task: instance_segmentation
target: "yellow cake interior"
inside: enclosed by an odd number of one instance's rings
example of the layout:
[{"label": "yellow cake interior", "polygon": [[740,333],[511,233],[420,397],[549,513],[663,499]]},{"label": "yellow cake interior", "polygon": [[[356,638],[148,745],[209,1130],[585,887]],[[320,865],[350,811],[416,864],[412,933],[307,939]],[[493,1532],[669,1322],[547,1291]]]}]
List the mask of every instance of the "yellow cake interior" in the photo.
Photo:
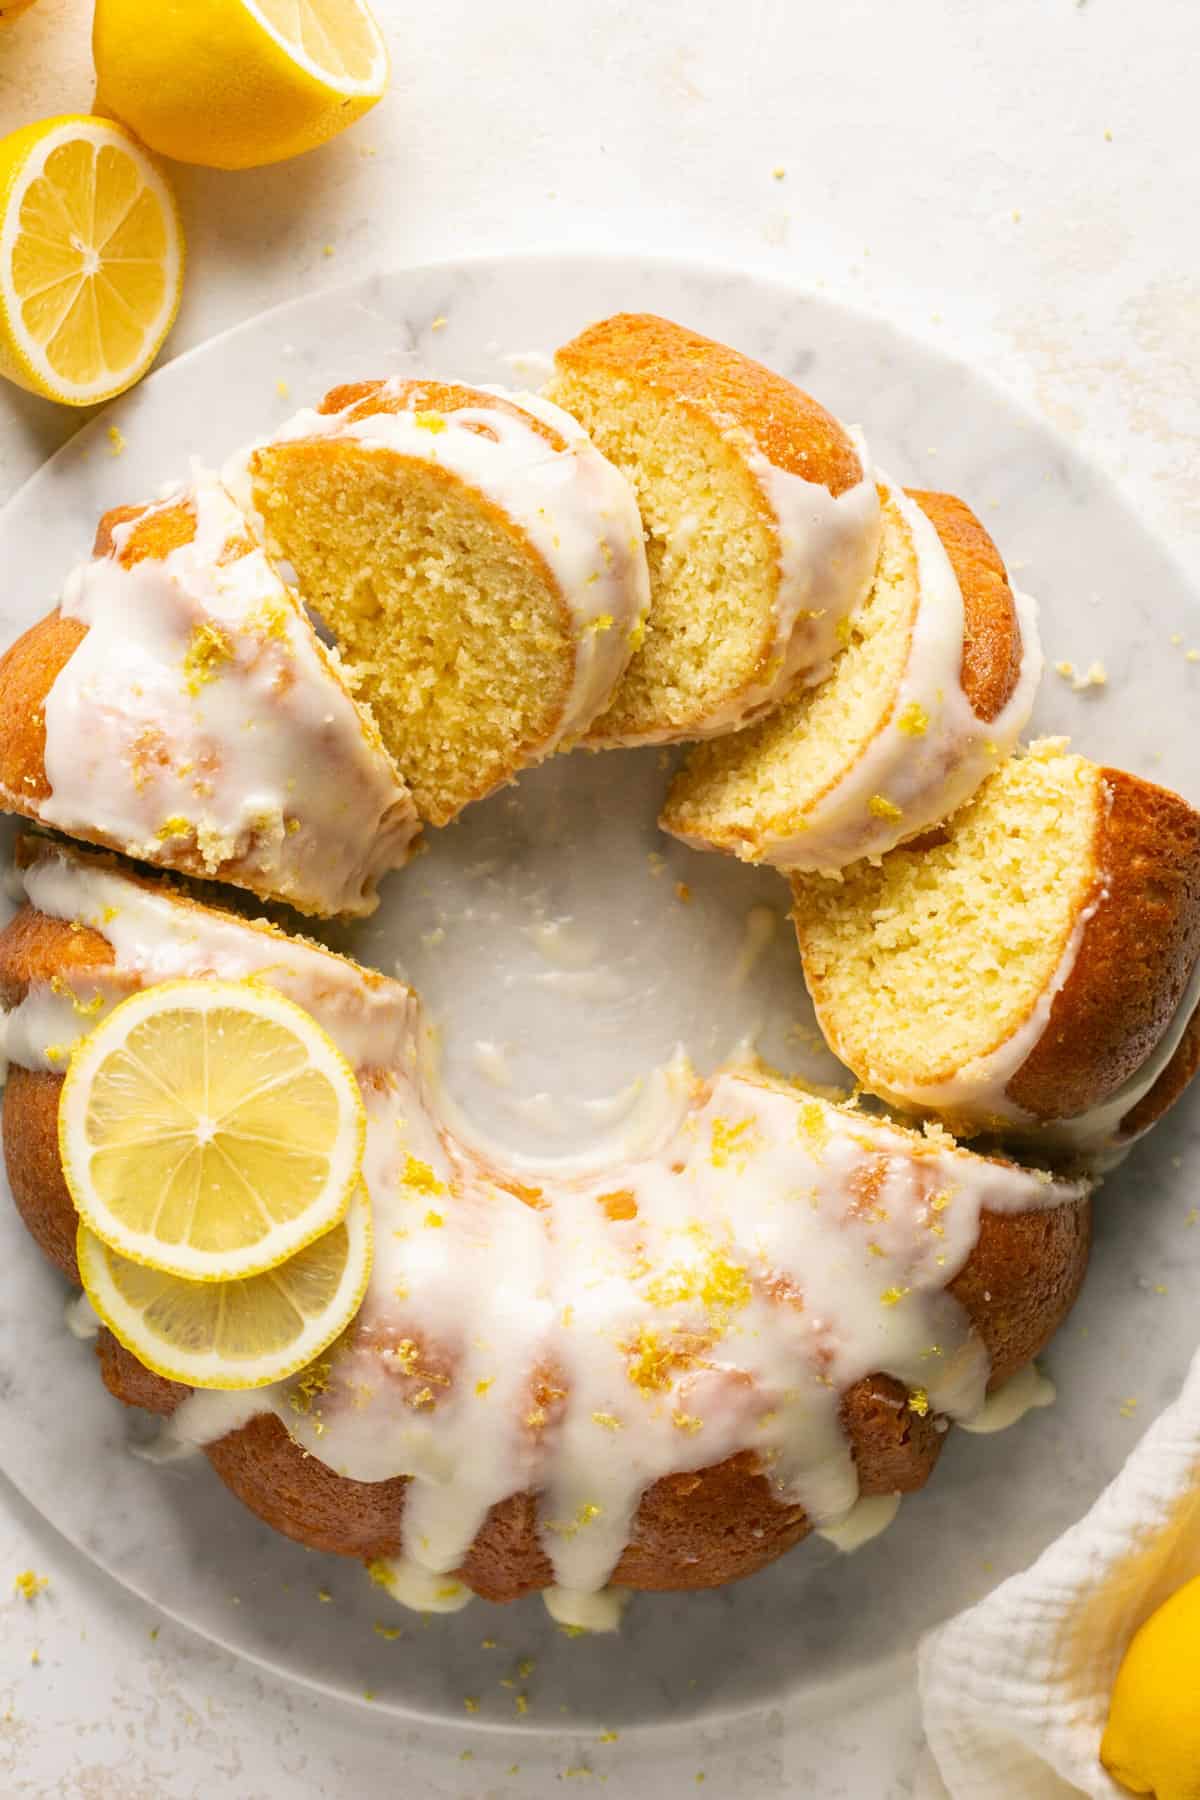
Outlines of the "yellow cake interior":
[{"label": "yellow cake interior", "polygon": [[866,602],[844,626],[845,644],[825,682],[797,693],[759,723],[739,733],[698,745],[676,777],[663,812],[663,826],[730,850],[751,862],[770,850],[772,840],[802,834],[807,814],[848,771],[892,714],[905,666],[919,599],[917,560],[910,532],[894,501],[886,500],[882,510],[883,532],[874,583]]},{"label": "yellow cake interior", "polygon": [[550,735],[562,713],[573,680],[574,650],[569,615],[544,563],[502,516],[445,469],[361,447],[318,443],[274,445],[256,453],[253,493],[273,549],[292,565],[303,599],[331,630],[359,696],[369,702],[385,742],[409,783],[420,815],[436,825],[445,824],[466,804],[488,792]]},{"label": "yellow cake interior", "polygon": [[701,721],[755,677],[769,641],[778,569],[778,550],[772,520],[738,445],[723,438],[704,417],[620,377],[558,372],[547,389],[548,396],[582,423],[603,454],[620,469],[634,488],[646,534],[652,602],[644,636],[609,707],[591,730],[597,739],[633,736]]},{"label": "yellow cake interior", "polygon": [[963,1065],[1001,1045],[1023,1023],[1060,963],[1094,882],[1093,845],[1102,791],[1097,767],[1048,740],[1002,765],[945,828],[883,857],[878,865],[855,864],[840,881],[805,875],[793,878],[796,923],[806,974],[822,1023],[839,1053],[855,1070],[904,1087],[947,1080]]}]

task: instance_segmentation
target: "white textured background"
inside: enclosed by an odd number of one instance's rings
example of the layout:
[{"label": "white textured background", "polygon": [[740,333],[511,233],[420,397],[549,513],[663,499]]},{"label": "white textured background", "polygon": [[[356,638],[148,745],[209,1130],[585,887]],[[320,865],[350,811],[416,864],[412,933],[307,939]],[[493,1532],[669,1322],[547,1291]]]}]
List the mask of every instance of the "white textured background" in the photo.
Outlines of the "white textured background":
[{"label": "white textured background", "polygon": [[[767,269],[889,318],[986,369],[1118,476],[1150,524],[1189,562],[1200,549],[1200,269],[1196,254],[1196,71],[1200,61],[1200,11],[1191,0],[505,0],[374,0],[394,52],[394,81],[385,102],[346,138],[298,163],[242,176],[178,170],[192,265],[172,352],[303,290],[385,265],[525,246],[671,250]],[[0,1485],[0,1795],[136,1800],[405,1794],[405,1733],[259,1677],[171,1625],[162,1624],[66,1548],[7,1487]],[[91,104],[87,0],[46,0],[0,36],[0,130]],[[7,390],[0,397],[0,499],[6,498],[73,427],[67,413]],[[820,1776],[778,1753],[767,1730],[752,1752],[738,1795],[831,1793]],[[492,1788],[447,1754],[446,1795],[521,1794],[520,1776]],[[33,1605],[8,1597],[10,1575],[30,1564],[52,1582]],[[694,1731],[673,1769],[704,1767],[703,1735]],[[886,1732],[884,1709],[868,1701],[864,1729]],[[607,1791],[635,1793],[623,1758]]]}]

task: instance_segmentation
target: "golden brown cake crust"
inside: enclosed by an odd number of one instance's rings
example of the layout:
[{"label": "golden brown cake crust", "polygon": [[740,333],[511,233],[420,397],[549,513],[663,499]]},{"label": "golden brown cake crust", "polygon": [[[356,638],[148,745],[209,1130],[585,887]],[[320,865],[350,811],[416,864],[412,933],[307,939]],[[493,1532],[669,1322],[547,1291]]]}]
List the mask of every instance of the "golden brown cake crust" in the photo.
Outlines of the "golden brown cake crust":
[{"label": "golden brown cake crust", "polygon": [[130,568],[144,560],[162,561],[175,550],[194,540],[197,526],[194,506],[186,502],[175,505],[126,505],[115,508],[103,515],[97,527],[93,545],[93,557],[99,559],[113,554],[115,549],[114,534],[120,526],[133,524],[135,528],[127,533],[116,560],[123,568]]},{"label": "golden brown cake crust", "polygon": [[964,693],[977,717],[989,722],[996,718],[1012,696],[1020,679],[1023,649],[1020,627],[1005,566],[996,545],[969,506],[954,495],[908,488],[907,495],[918,504],[933,525],[945,549],[961,591],[964,608],[964,639],[960,679]]},{"label": "golden brown cake crust", "polygon": [[52,1072],[32,1071],[12,1065],[4,1089],[2,1124],[4,1153],[10,1189],[19,1214],[43,1254],[77,1287],[80,1283],[76,1253],[77,1215],[63,1176],[58,1145],[58,1103],[63,1077]]},{"label": "golden brown cake crust", "polygon": [[[642,1499],[629,1543],[613,1573],[613,1585],[658,1591],[719,1586],[755,1572],[808,1534],[810,1526],[802,1508],[779,1503],[750,1451],[705,1470],[667,1477],[652,1486]],[[275,1415],[263,1415],[206,1448],[210,1463],[243,1504],[275,1529],[313,1549],[371,1560],[400,1554],[407,1477],[366,1484],[339,1476],[300,1449]],[[906,1389],[890,1378],[874,1375],[847,1393],[842,1415],[855,1452],[863,1495],[916,1491],[929,1479],[945,1438],[932,1417],[921,1418],[908,1407]],[[536,1495],[523,1492],[493,1506],[457,1573],[474,1592],[502,1603],[553,1584],[553,1569],[539,1541]],[[123,1402],[164,1414],[173,1410],[188,1391],[149,1374],[105,1331],[97,1347],[106,1386]]]},{"label": "golden brown cake crust", "polygon": [[864,471],[852,440],[837,420],[819,403],[788,380],[733,349],[652,314],[618,314],[588,328],[556,352],[556,363],[566,372],[584,377],[593,372],[630,380],[696,412],[722,428],[738,427],[749,433],[760,452],[777,468],[825,485],[835,497],[861,481]]},{"label": "golden brown cake crust", "polygon": [[[56,680],[88,633],[86,625],[54,609],[21,635],[0,658],[0,715],[6,729],[0,735],[0,788],[7,790],[6,802],[10,808],[32,818],[51,792],[46,774],[44,704]],[[127,567],[149,556],[159,559],[195,536],[195,512],[187,506],[163,507],[122,506],[105,513],[96,530],[93,555],[101,558],[113,553],[113,531],[146,515],[145,525],[128,533],[119,560]]]},{"label": "golden brown cake crust", "polygon": [[1121,1121],[1118,1136],[1121,1141],[1131,1140],[1147,1130],[1163,1116],[1182,1094],[1200,1069],[1200,1005],[1191,1016],[1174,1054],[1151,1089]]},{"label": "golden brown cake crust", "polygon": [[[614,1585],[651,1590],[713,1587],[752,1574],[806,1536],[811,1528],[802,1507],[780,1504],[749,1451],[708,1469],[663,1478],[645,1493],[626,1549],[612,1577]],[[1084,1277],[1090,1241],[1090,1202],[1085,1199],[1026,1214],[983,1214],[976,1247],[949,1289],[968,1312],[989,1351],[994,1387],[1039,1353],[1072,1305]],[[406,1477],[367,1484],[339,1476],[300,1448],[273,1414],[261,1416],[206,1448],[207,1457],[219,1476],[248,1508],[274,1528],[311,1548],[370,1560],[400,1553]],[[22,1216],[45,1255],[74,1280],[75,1213],[58,1166],[55,1123],[61,1076],[15,1070],[3,1113],[10,1179]],[[843,1398],[842,1414],[864,1495],[916,1491],[929,1479],[945,1437],[936,1418],[913,1411],[902,1383],[878,1373],[854,1385]],[[539,1541],[535,1495],[513,1495],[492,1509],[459,1570],[460,1578],[482,1597],[503,1602],[552,1583],[553,1573]],[[169,1415],[190,1390],[148,1372],[105,1330],[96,1347],[105,1385],[121,1402]]]},{"label": "golden brown cake crust", "polygon": [[1200,952],[1200,816],[1180,796],[1123,771],[1102,768],[1094,852],[1096,878],[1090,903],[1095,909],[1084,924],[1072,968],[1054,1000],[1045,1031],[1006,1088],[1010,1098],[1038,1119],[1069,1118],[1083,1113],[1113,1094],[1146,1061],[1175,1015]]},{"label": "golden brown cake crust", "polygon": [[[568,448],[568,440],[545,420],[505,398],[463,384],[426,381],[399,381],[367,380],[338,386],[325,395],[315,410],[325,415],[347,412],[350,424],[379,413],[417,412],[452,413],[464,410],[490,410],[518,420],[547,442],[557,452]],[[481,422],[467,428],[489,436],[487,426]]]},{"label": "golden brown cake crust", "polygon": [[193,1391],[146,1368],[106,1328],[101,1327],[97,1335],[95,1349],[103,1381],[111,1394],[125,1405],[137,1407],[161,1416],[168,1416]]},{"label": "golden brown cake crust", "polygon": [[0,716],[6,724],[0,735],[0,787],[4,790],[6,807],[29,817],[37,817],[37,808],[49,797],[50,789],[45,769],[44,703],[57,678],[87,634],[87,628],[77,620],[64,618],[57,608],[17,638],[0,659]]},{"label": "golden brown cake crust", "polygon": [[49,917],[26,904],[0,933],[0,1005],[9,1010],[20,1004],[32,983],[49,984],[55,979],[68,981],[72,975],[94,974],[100,968],[111,967],[114,959],[111,945],[103,935],[92,928]]},{"label": "golden brown cake crust", "polygon": [[1086,1199],[1041,1210],[1002,1214],[982,1212],[977,1243],[965,1266],[949,1285],[949,1291],[966,1310],[987,1347],[991,1363],[990,1389],[1000,1386],[1040,1353],[1072,1308],[1085,1278],[1091,1242],[1092,1216],[1091,1201]]}]

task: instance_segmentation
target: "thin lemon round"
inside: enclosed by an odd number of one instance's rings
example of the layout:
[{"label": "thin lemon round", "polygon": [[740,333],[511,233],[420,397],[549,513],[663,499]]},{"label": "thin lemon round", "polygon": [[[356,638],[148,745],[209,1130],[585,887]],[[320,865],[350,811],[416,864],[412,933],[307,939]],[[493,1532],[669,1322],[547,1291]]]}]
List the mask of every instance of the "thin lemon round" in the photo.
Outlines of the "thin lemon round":
[{"label": "thin lemon round", "polygon": [[343,1218],[360,1175],[366,1116],[352,1069],[331,1040],[305,1011],[267,986],[246,982],[185,980],[156,985],[123,1001],[73,1052],[59,1102],[59,1146],[65,1179],[81,1219],[97,1237],[129,1260],[196,1282],[229,1281],[280,1265]]},{"label": "thin lemon round", "polygon": [[225,1283],[187,1281],[124,1259],[81,1224],[76,1238],[81,1284],[98,1315],[118,1339],[146,1367],[168,1379],[207,1389],[252,1389],[287,1378],[317,1356],[345,1329],[359,1308],[369,1278],[372,1256],[370,1207],[365,1187],[360,1183],[344,1220],[284,1263],[266,1273]]},{"label": "thin lemon round", "polygon": [[93,35],[98,107],[127,123],[149,147],[177,160],[226,169],[241,169],[283,160],[316,147],[353,123],[382,97],[390,65],[384,39],[365,0],[177,0],[96,0]]},{"label": "thin lemon round", "polygon": [[174,321],[183,285],[184,241],[173,192],[153,158],[123,126],[105,119],[69,114],[25,127],[0,140],[0,374],[34,393],[74,406],[92,405],[128,389],[147,371]]}]

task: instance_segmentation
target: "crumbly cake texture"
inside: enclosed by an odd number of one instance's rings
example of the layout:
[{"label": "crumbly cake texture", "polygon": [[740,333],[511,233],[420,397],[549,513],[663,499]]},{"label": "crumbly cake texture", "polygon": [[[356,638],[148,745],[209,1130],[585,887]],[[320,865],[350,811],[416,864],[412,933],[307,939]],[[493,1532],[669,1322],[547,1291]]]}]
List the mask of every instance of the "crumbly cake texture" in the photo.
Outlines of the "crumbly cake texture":
[{"label": "crumbly cake texture", "polygon": [[[926,492],[908,494],[935,529],[945,557],[929,570],[930,546],[919,544],[920,522],[903,496],[881,489],[883,527],[878,565],[867,601],[844,625],[844,643],[825,682],[797,693],[756,725],[694,748],[673,781],[659,824],[691,844],[785,867],[834,869],[918,835],[953,810],[1012,747],[1033,700],[1037,669],[1027,671],[1021,700],[1012,706],[1023,672],[1022,628],[1000,554],[969,508],[953,496]],[[944,611],[950,616],[918,631],[921,609]]]},{"label": "crumbly cake texture", "polygon": [[633,494],[568,417],[530,395],[514,400],[463,385],[393,381],[343,386],[248,456],[248,499],[261,516],[269,544],[293,566],[306,602],[327,624],[410,785],[422,816],[437,826],[587,728],[624,670],[648,602],[648,577]]},{"label": "crumbly cake texture", "polygon": [[[852,437],[830,413],[790,382],[731,349],[651,315],[618,315],[588,329],[558,351],[548,395],[577,418],[634,485],[645,529],[653,596],[645,635],[611,703],[587,735],[594,747],[697,737],[743,724],[825,665],[834,647],[838,622],[863,600],[878,542],[878,506]],[[824,574],[819,591],[813,591],[814,565]]]},{"label": "crumbly cake texture", "polygon": [[[175,1418],[238,1497],[272,1525],[309,1546],[368,1559],[389,1586],[434,1537],[431,1581],[502,1601],[539,1587],[709,1587],[753,1572],[858,1496],[911,1492],[929,1478],[949,1417],[965,1416],[1041,1349],[1075,1298],[1086,1264],[1091,1215],[1085,1185],[1061,1184],[832,1106],[768,1077],[726,1073],[688,1093],[660,1148],[557,1191],[532,1185],[440,1138],[408,1070],[412,1039],[408,990],[302,942],[285,953],[280,934],[125,873],[115,859],[40,842],[21,848],[30,902],[0,936],[0,1003],[27,1026],[3,1102],[5,1147],[14,1197],[35,1241],[68,1278],[75,1278],[73,1210],[57,1159],[58,1070],[38,1065],[33,1023],[68,1032],[74,1006],[170,975],[184,947],[223,974],[229,956],[286,965],[289,982],[316,981],[310,1009],[338,1030],[359,1070],[370,1121],[367,1175],[383,1251],[362,1313],[338,1349],[300,1380],[247,1396],[195,1395],[148,1372],[105,1331],[97,1344],[105,1383],[121,1400]],[[802,1290],[810,1235],[813,1281],[833,1248],[853,1361],[835,1364],[832,1389],[810,1369]],[[497,1267],[511,1290],[534,1276],[550,1232],[560,1313],[495,1301]],[[789,1379],[814,1383],[795,1421],[768,1371],[796,1332]],[[815,1182],[829,1219],[769,1197],[795,1181]],[[501,1335],[482,1377],[459,1327],[472,1318],[471,1344]],[[438,1562],[435,1542],[450,1518],[462,1538]],[[395,1012],[397,1033],[380,1037],[374,1008]],[[608,1270],[601,1313],[587,1272]],[[781,1479],[797,1431],[796,1489]],[[751,1215],[741,1234],[728,1205],[738,1195]],[[129,965],[129,944],[150,944],[146,966]],[[604,1531],[612,1535],[594,1567],[587,1546]],[[502,1318],[515,1319],[524,1335],[507,1345]],[[563,1503],[577,1479],[592,1499]],[[190,1409],[217,1403],[207,1425]],[[816,1516],[799,1492],[823,1497]]]},{"label": "crumbly cake texture", "polygon": [[1068,752],[1059,740],[1044,740],[1003,765],[948,824],[921,842],[845,872],[840,882],[794,877],[794,915],[805,974],[826,1038],[867,1088],[902,1106],[933,1109],[963,1131],[1086,1120],[1098,1109],[1127,1106],[1106,1128],[1119,1137],[1150,1122],[1181,1090],[1196,1059],[1190,1021],[1200,944],[1200,816],[1176,794]]},{"label": "crumbly cake texture", "polygon": [[242,514],[215,479],[199,477],[150,507],[119,507],[100,520],[91,560],[70,574],[59,607],[27,631],[0,659],[0,801],[7,809],[170,870],[224,881],[319,917],[373,911],[380,875],[406,861],[419,832],[412,801],[366,707],[352,696],[340,669],[251,535]]}]

